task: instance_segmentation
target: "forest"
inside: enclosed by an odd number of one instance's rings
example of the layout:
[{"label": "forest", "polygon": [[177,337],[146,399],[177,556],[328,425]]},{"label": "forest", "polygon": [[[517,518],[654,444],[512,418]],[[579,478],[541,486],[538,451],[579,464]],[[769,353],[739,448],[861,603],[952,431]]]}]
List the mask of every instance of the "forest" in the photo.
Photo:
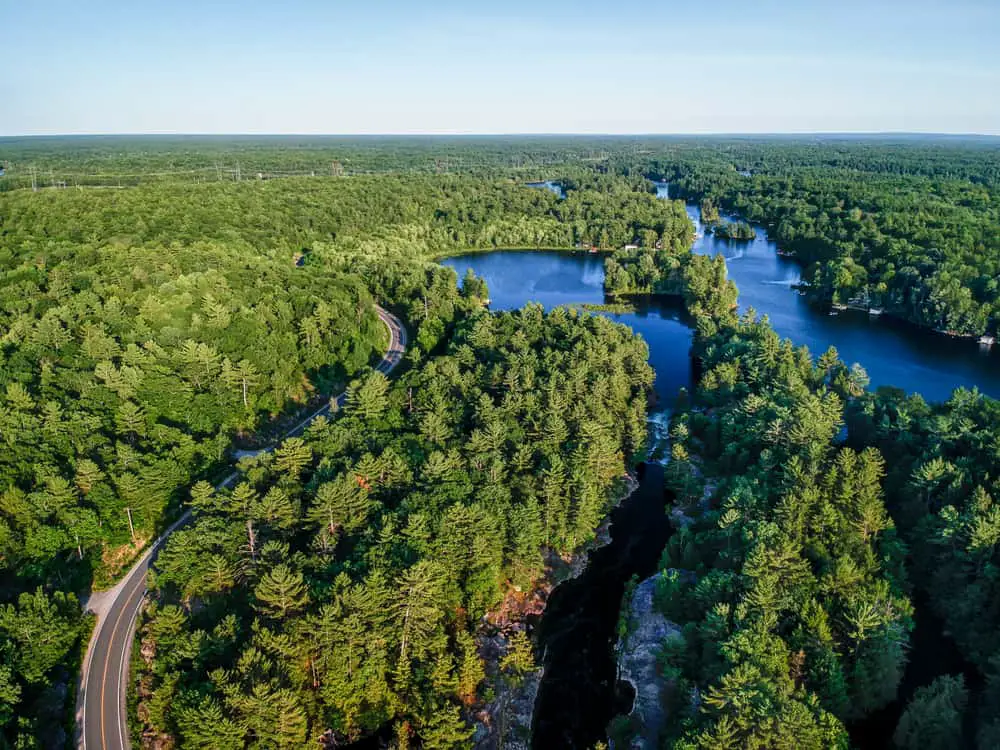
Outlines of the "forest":
[{"label": "forest", "polygon": [[[147,733],[167,732],[187,747],[243,748],[249,739],[262,746],[297,747],[325,733],[334,744],[350,741],[390,724],[398,746],[455,747],[472,735],[461,713],[485,690],[485,668],[474,637],[480,618],[515,590],[528,589],[544,569],[543,549],[565,554],[592,537],[645,434],[645,396],[652,380],[645,345],[626,328],[597,317],[528,307],[516,313],[493,315],[480,311],[458,319],[440,354],[389,385],[378,372],[353,383],[342,416],[313,425],[302,439],[289,440],[271,457],[245,463],[245,479],[230,493],[213,493],[206,483],[191,488],[197,522],[172,536],[153,580],[158,599],[143,630],[142,654],[152,668],[143,681],[140,714],[147,718]],[[514,639],[503,671],[492,679],[516,679],[532,656],[517,656]]]},{"label": "forest", "polygon": [[[701,205],[708,227],[736,241],[751,239],[757,222],[804,265],[808,295],[818,303],[874,307],[921,326],[972,337],[997,330],[1000,148],[982,141],[732,138],[122,139],[0,139],[0,412],[0,747],[61,748],[71,743],[75,676],[92,624],[80,601],[113,583],[148,542],[188,508],[195,520],[170,538],[156,565],[134,657],[133,731],[143,747],[334,747],[376,734],[398,747],[469,747],[475,711],[534,667],[524,629],[512,630],[497,664],[483,658],[478,639],[483,617],[538,583],[555,557],[568,557],[593,537],[646,446],[646,409],[653,378],[645,343],[624,325],[566,309],[490,313],[486,284],[433,263],[454,251],[512,248],[603,252],[610,299],[662,295],[679,298],[694,321],[698,384],[677,399],[667,477],[677,529],[663,555],[655,604],[683,635],[663,642],[659,659],[669,720],[663,747],[850,747],[852,728],[906,696],[893,742],[901,749],[1000,745],[1000,594],[995,585],[1000,524],[994,501],[1000,406],[979,393],[960,390],[940,405],[889,387],[871,391],[862,368],[792,346],[750,310],[741,314],[723,261],[690,253],[693,229],[682,202],[657,199],[654,178]],[[903,685],[914,629],[921,608],[939,620],[969,668],[912,689]],[[238,448],[258,448],[277,438],[292,419],[346,388],[346,406],[270,452],[240,462],[241,479],[231,491],[212,489]],[[413,334],[404,366],[391,380],[371,369],[387,341],[374,304],[397,312]],[[540,179],[558,182],[566,197],[524,186]]]},{"label": "forest", "polygon": [[[81,615],[79,600],[114,581],[155,534],[189,506],[191,487],[217,476],[236,447],[258,448],[295,414],[345,387],[381,354],[386,335],[372,307],[376,301],[400,311],[416,334],[408,360],[415,369],[445,347],[458,321],[480,307],[486,291],[472,278],[459,295],[454,273],[427,261],[450,248],[513,246],[623,246],[642,232],[654,243],[670,230],[671,208],[620,178],[596,179],[564,201],[513,182],[452,175],[394,174],[318,180],[303,178],[198,184],[162,180],[120,190],[9,190],[0,198],[3,404],[0,431],[5,443],[0,494],[0,575],[4,581],[0,633],[3,741],[22,746],[59,746],[68,739],[73,676],[91,623]],[[571,525],[545,541],[563,552],[577,546],[601,516],[606,486],[560,521]],[[629,452],[638,448],[646,397],[629,398],[630,416],[617,415],[617,430],[630,423]],[[445,401],[471,407],[473,396],[458,390]],[[374,727],[351,720],[341,727],[346,736]],[[573,359],[557,360],[549,353],[550,365],[568,373]],[[643,354],[628,366],[647,368]],[[572,449],[559,456],[570,466]],[[639,388],[646,374],[627,384]]]},{"label": "forest", "polygon": [[[769,235],[806,266],[803,276],[808,295],[819,303],[874,308],[914,324],[953,335],[974,337],[995,333],[1000,325],[1000,289],[997,282],[1000,242],[996,228],[1000,218],[1000,184],[995,171],[995,153],[988,154],[979,174],[958,160],[948,171],[933,162],[913,164],[902,157],[892,170],[885,164],[854,161],[833,164],[805,159],[795,149],[764,149],[735,163],[708,157],[655,168],[675,184],[679,195],[690,197],[766,226]],[[753,236],[738,224],[721,224],[739,230],[740,238]]]},{"label": "forest", "polygon": [[995,501],[997,401],[960,388],[947,403],[933,404],[889,386],[870,392],[863,368],[846,366],[832,348],[818,358],[782,339],[752,309],[739,317],[725,305],[701,307],[693,353],[703,370],[694,394],[682,394],[671,425],[672,453],[666,479],[678,498],[674,514],[677,530],[664,552],[654,594],[657,608],[682,631],[661,644],[662,699],[670,720],[662,746],[680,748],[851,747],[850,727],[900,698],[916,606],[928,607],[960,654],[957,672],[940,675],[910,693],[891,739],[899,750],[996,747],[1000,739],[1000,644],[997,637],[1000,600],[995,583],[1000,524]]},{"label": "forest", "polygon": [[[668,618],[682,627],[682,634],[663,644],[661,656],[667,687],[670,747],[687,748],[850,747],[845,725],[893,702],[903,674],[913,613],[905,573],[906,549],[886,508],[883,485],[887,464],[877,449],[844,447],[839,439],[846,405],[865,391],[864,371],[847,368],[831,350],[817,360],[778,337],[752,310],[739,318],[728,311],[701,320],[695,348],[704,368],[695,396],[676,413],[671,426],[673,444],[667,479],[677,494],[680,521],[660,563],[664,573],[657,581],[656,603]],[[689,697],[694,688],[701,689],[700,708]]]}]

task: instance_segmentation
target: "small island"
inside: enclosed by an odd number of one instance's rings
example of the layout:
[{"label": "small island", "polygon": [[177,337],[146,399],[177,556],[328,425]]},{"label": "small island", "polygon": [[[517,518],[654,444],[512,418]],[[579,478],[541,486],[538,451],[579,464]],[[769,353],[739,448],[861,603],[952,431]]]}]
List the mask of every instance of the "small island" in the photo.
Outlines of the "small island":
[{"label": "small island", "polygon": [[731,222],[722,218],[718,207],[713,199],[705,196],[700,202],[700,216],[706,232],[714,234],[717,238],[741,241],[749,241],[756,238],[756,232],[751,225],[744,221]]},{"label": "small island", "polygon": [[751,225],[743,221],[733,222],[722,220],[708,228],[717,238],[741,241],[750,241],[756,238],[756,231]]}]

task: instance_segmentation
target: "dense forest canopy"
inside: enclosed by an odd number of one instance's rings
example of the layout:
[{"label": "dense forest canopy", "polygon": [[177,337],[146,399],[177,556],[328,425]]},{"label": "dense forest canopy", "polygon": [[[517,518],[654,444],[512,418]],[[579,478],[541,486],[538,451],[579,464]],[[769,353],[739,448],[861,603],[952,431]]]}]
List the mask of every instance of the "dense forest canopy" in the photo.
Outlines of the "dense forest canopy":
[{"label": "dense forest canopy", "polygon": [[[546,315],[536,306],[496,317],[482,312],[459,318],[442,355],[409,372],[390,388],[379,373],[355,383],[341,418],[310,427],[303,440],[288,440],[275,454],[245,465],[247,479],[230,493],[215,493],[204,483],[191,490],[197,521],[170,539],[155,577],[158,602],[144,630],[143,650],[152,666],[144,702],[150,718],[146,732],[178,736],[185,747],[239,747],[268,735],[275,747],[295,747],[326,732],[341,742],[392,724],[398,736],[416,735],[426,748],[452,747],[471,734],[460,717],[460,707],[474,704],[485,673],[473,639],[477,622],[513,588],[527,588],[542,573],[544,548],[565,554],[593,536],[630,457],[645,440],[645,395],[652,381],[645,345],[627,329],[601,318],[558,310]],[[214,717],[222,716],[225,733],[220,737]]]},{"label": "dense forest canopy", "polygon": [[877,161],[834,159],[829,164],[785,157],[760,169],[737,169],[733,162],[692,160],[666,168],[681,195],[700,198],[703,205],[720,205],[748,219],[763,223],[785,253],[793,254],[808,267],[804,275],[809,295],[816,301],[878,309],[914,323],[940,331],[973,336],[996,332],[1000,321],[1000,265],[1000,187],[987,162],[979,172],[959,159],[950,170],[929,157],[907,170],[906,151],[894,170]]},{"label": "dense forest canopy", "polygon": [[[914,693],[895,733],[898,747],[998,744],[1000,680],[996,437],[1000,416],[996,401],[962,390],[940,405],[887,388],[870,394],[863,370],[792,347],[752,314],[739,318],[724,262],[690,254],[692,228],[682,202],[657,199],[653,179],[669,179],[675,192],[700,202],[717,234],[747,239],[756,221],[807,266],[808,293],[818,302],[874,307],[924,326],[970,336],[996,331],[1000,316],[1000,146],[995,139],[895,137],[562,138],[110,137],[0,139],[0,594],[0,747],[60,747],[68,741],[74,672],[89,629],[78,600],[112,581],[167,522],[191,507],[194,523],[170,539],[153,578],[153,600],[142,622],[138,717],[145,743],[195,747],[302,747],[389,731],[398,746],[467,747],[472,709],[531,667],[530,646],[517,636],[496,668],[484,663],[475,640],[480,617],[543,575],[548,554],[569,554],[592,536],[644,446],[646,401],[652,378],[643,341],[603,318],[532,306],[506,315],[484,310],[488,289],[432,262],[454,250],[540,247],[603,252],[609,295],[674,295],[694,318],[700,382],[677,406],[669,477],[678,529],[664,555],[657,604],[683,631],[660,649],[669,747],[846,747],[850,725],[898,696],[917,601],[940,617],[982,684],[945,674]],[[242,479],[230,492],[210,484],[238,447],[258,447],[281,434],[283,422],[347,387],[347,407],[272,452],[241,463]],[[375,303],[398,312],[413,333],[404,373],[392,382],[369,368],[387,342]],[[524,186],[534,180],[555,180],[566,197]]]},{"label": "dense forest canopy", "polygon": [[[0,568],[7,614],[0,626],[0,651],[4,656],[4,734],[11,742],[57,744],[79,641],[86,634],[76,598],[113,581],[143,546],[186,507],[191,487],[224,466],[233,446],[255,447],[280,432],[281,419],[339,390],[380,354],[386,335],[373,310],[376,301],[400,311],[416,333],[408,358],[415,367],[443,346],[457,322],[480,305],[487,291],[473,278],[459,292],[454,273],[426,260],[456,247],[624,245],[640,234],[674,242],[676,209],[620,177],[595,178],[563,200],[508,179],[408,174],[192,184],[181,181],[154,181],[127,190],[15,190],[4,193],[0,207],[2,405],[0,431],[7,447],[0,465]],[[600,516],[606,489],[602,484],[581,516],[551,546],[573,549]],[[631,448],[641,443],[645,398],[629,399]],[[44,655],[25,647],[28,638],[46,642]],[[58,639],[38,638],[51,628],[60,630]],[[467,404],[465,393],[451,394],[453,403]]]}]

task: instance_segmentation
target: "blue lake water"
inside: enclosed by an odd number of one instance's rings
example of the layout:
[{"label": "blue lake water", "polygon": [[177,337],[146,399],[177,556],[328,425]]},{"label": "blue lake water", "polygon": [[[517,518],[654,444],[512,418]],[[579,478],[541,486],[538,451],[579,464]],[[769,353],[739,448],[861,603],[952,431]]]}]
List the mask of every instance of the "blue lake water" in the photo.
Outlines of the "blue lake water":
[{"label": "blue lake water", "polygon": [[[539,626],[538,639],[546,670],[537,697],[533,726],[533,747],[588,747],[605,738],[604,727],[618,709],[613,649],[618,605],[627,580],[634,574],[643,579],[655,570],[656,561],[667,537],[661,468],[650,466],[637,493],[612,514],[611,544],[592,554],[583,576],[556,589]],[[832,316],[809,305],[791,286],[799,279],[800,265],[777,254],[777,247],[758,226],[758,239],[745,244],[705,237],[696,205],[687,209],[698,230],[693,252],[726,257],[729,274],[739,288],[741,308],[751,307],[768,317],[777,332],[818,355],[833,345],[847,363],[859,362],[868,372],[873,386],[893,385],[921,393],[929,400],[945,400],[956,386],[974,387],[1000,398],[1000,353],[980,350],[974,342],[949,338],[884,318],[871,319],[866,313],[844,312]],[[603,302],[603,260],[599,255],[547,252],[500,251],[454,256],[441,262],[463,275],[468,267],[488,282],[492,309],[513,310],[534,300],[548,309],[559,305]],[[651,415],[654,452],[663,448],[668,409],[679,387],[691,385],[689,353],[692,332],[681,311],[668,305],[654,305],[632,314],[601,314],[629,326],[647,341],[661,402]],[[660,196],[667,198],[667,186],[660,186]]]},{"label": "blue lake water", "polygon": [[[732,242],[704,234],[696,205],[686,207],[698,230],[693,252],[726,257],[730,277],[739,289],[741,306],[767,315],[776,332],[818,355],[833,345],[848,364],[859,362],[869,374],[872,387],[892,385],[923,394],[929,400],[945,400],[955,387],[977,387],[989,396],[1000,397],[1000,353],[979,348],[975,342],[943,336],[883,317],[875,319],[862,312],[848,311],[833,315],[812,306],[792,288],[800,273],[800,267],[794,260],[778,255],[776,245],[758,225],[758,238],[750,242]],[[456,256],[441,261],[463,275],[468,267],[488,282],[493,309],[516,309],[531,300],[549,308],[568,303],[603,303],[603,259],[596,255],[549,252],[500,251]],[[679,310],[658,306],[633,314],[607,315],[634,328],[649,343],[651,363],[657,374],[656,389],[668,406],[679,387],[690,384],[690,368],[688,360],[691,333]],[[660,196],[667,196],[667,186],[660,186]]]}]

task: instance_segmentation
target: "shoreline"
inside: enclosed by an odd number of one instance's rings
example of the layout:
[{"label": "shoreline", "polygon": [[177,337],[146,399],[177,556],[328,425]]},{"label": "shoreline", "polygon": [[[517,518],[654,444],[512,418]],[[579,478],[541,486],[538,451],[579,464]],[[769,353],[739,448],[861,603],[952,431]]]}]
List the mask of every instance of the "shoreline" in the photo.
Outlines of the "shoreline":
[{"label": "shoreline", "polygon": [[[961,333],[944,330],[920,323],[884,308],[863,307],[849,303],[834,303],[830,300],[808,294],[810,286],[808,282],[801,282],[792,289],[805,292],[808,301],[819,308],[832,312],[844,312],[849,311],[865,313],[874,319],[889,319],[897,323],[903,324],[921,332],[937,334],[951,339],[964,340],[976,343],[989,333]],[[804,270],[817,261],[805,261],[796,251],[781,247],[770,226],[747,219],[732,206],[724,206],[728,214],[727,220],[735,219],[747,223],[756,230],[760,230],[755,239],[761,236],[775,245],[775,255],[791,261]],[[699,202],[704,196],[685,194],[678,198],[686,204],[700,209]],[[873,314],[872,309],[880,310]]]},{"label": "shoreline", "polygon": [[[522,610],[516,618],[496,620],[496,611],[485,614],[476,638],[481,653],[487,651],[491,657],[486,660],[487,684],[498,692],[496,697],[471,714],[475,731],[471,746],[476,750],[530,750],[533,733],[534,715],[538,692],[545,673],[544,664],[539,664],[525,676],[519,686],[505,686],[499,674],[499,659],[505,651],[511,632],[526,632],[531,635],[537,624],[532,618],[542,619],[551,594],[563,583],[576,579],[587,569],[592,552],[611,543],[612,512],[634,494],[640,485],[638,479],[629,471],[624,486],[607,510],[605,518],[597,528],[594,537],[565,559],[551,551],[547,553],[545,571],[525,597],[525,604],[531,605],[530,609]],[[496,630],[488,634],[487,628]],[[539,644],[532,642],[536,650]]]},{"label": "shoreline", "polygon": [[[659,571],[639,582],[627,604],[627,631],[616,645],[618,680],[629,684],[634,692],[631,710],[624,715],[631,726],[638,726],[638,730],[628,743],[628,750],[654,750],[658,747],[659,736],[667,718],[661,704],[661,696],[665,682],[658,669],[658,651],[666,639],[680,636],[681,629],[656,610],[654,602],[656,586],[663,574]],[[614,750],[626,750],[615,746],[613,741],[608,744]]]}]

